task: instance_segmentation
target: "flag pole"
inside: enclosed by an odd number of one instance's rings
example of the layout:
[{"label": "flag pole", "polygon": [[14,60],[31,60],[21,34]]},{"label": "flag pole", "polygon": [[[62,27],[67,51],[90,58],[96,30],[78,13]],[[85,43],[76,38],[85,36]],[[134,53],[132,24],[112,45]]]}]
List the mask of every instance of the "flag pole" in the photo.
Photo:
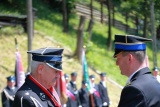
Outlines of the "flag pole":
[{"label": "flag pole", "polygon": [[91,107],[94,107],[94,100],[93,93],[91,93],[92,88],[90,82],[89,78],[88,67],[86,58],[85,53],[86,46],[83,46],[82,53],[81,57],[82,55],[82,67],[83,71],[82,80],[85,80],[87,83],[88,84],[87,89],[90,97],[91,103]]},{"label": "flag pole", "polygon": [[15,36],[15,41],[16,51],[18,51],[18,45],[17,38]]}]

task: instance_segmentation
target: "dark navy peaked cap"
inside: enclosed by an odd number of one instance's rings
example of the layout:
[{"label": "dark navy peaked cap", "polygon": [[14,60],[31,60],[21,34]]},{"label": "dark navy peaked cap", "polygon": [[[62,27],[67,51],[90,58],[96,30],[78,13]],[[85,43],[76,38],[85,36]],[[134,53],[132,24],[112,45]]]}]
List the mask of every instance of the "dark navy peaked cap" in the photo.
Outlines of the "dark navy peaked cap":
[{"label": "dark navy peaked cap", "polygon": [[87,86],[87,81],[83,80],[82,83],[83,84]]},{"label": "dark navy peaked cap", "polygon": [[95,79],[95,74],[94,76],[93,74],[88,77],[93,80]]},{"label": "dark navy peaked cap", "polygon": [[106,76],[106,73],[100,73],[100,76]]},{"label": "dark navy peaked cap", "polygon": [[62,61],[62,55],[63,49],[61,48],[56,48],[46,47],[48,48],[43,48],[35,50],[29,51],[26,53],[32,54],[32,60],[34,61],[43,62],[50,66],[51,67],[60,71],[62,71],[62,65],[61,67]]},{"label": "dark navy peaked cap", "polygon": [[152,39],[144,38],[138,36],[130,35],[115,35],[115,41],[114,39],[115,45],[115,50],[114,57],[118,56],[116,55],[123,51],[144,51],[146,50],[146,46],[145,42],[150,41],[152,41]]},{"label": "dark navy peaked cap", "polygon": [[77,76],[77,72],[73,72],[72,71],[71,76]]},{"label": "dark navy peaked cap", "polygon": [[7,81],[13,82],[17,81],[16,80],[15,76],[8,76],[7,79]]},{"label": "dark navy peaked cap", "polygon": [[159,71],[158,67],[155,67],[151,70],[158,72]]},{"label": "dark navy peaked cap", "polygon": [[68,74],[64,74],[65,79],[69,79],[69,75]]}]

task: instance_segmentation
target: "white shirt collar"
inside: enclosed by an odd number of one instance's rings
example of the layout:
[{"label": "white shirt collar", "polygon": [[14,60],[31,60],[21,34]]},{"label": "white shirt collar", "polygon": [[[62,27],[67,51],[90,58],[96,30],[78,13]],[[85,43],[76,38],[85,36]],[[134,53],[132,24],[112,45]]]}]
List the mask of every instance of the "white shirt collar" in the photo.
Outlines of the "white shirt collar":
[{"label": "white shirt collar", "polygon": [[139,68],[139,69],[132,73],[128,79],[126,83],[127,86],[128,82],[129,84],[132,77],[133,77],[135,73],[136,73],[141,69],[143,68]]}]

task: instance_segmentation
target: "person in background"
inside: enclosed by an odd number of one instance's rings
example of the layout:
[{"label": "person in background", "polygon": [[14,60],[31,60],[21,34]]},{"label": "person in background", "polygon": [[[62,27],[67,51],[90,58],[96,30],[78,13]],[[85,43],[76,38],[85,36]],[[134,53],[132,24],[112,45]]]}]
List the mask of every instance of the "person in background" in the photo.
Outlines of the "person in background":
[{"label": "person in background", "polygon": [[160,81],[159,71],[158,67],[155,67],[152,69],[153,75],[158,81],[159,83]]},{"label": "person in background", "polygon": [[100,94],[102,101],[102,105],[103,103],[102,107],[109,107],[110,103],[109,96],[108,95],[108,91],[106,85],[106,73],[102,73],[100,74],[100,78],[101,82],[100,80],[99,85]]},{"label": "person in background", "polygon": [[17,92],[15,96],[13,107],[56,107],[61,107],[60,99],[53,86],[54,86],[58,78],[60,77],[59,72],[62,72],[62,55],[63,49],[59,48],[55,48],[47,47],[48,48],[43,48],[35,50],[29,51],[27,52],[30,54],[32,54],[31,69],[31,73],[26,77],[25,82],[20,88]]},{"label": "person in background", "polygon": [[7,77],[7,85],[2,91],[1,95],[2,99],[1,97],[2,103],[2,107],[13,107],[13,103],[15,95],[15,92],[16,94],[18,87],[17,89],[16,84],[15,80],[16,82],[15,78],[16,80],[15,76],[11,76]]},{"label": "person in background", "polygon": [[79,91],[79,97],[82,107],[89,107],[89,94],[87,90],[87,85],[88,85],[86,81],[83,80],[82,82],[82,86],[80,90]]},{"label": "person in background", "polygon": [[68,74],[64,74],[65,80],[66,82],[67,94],[68,99],[66,105],[65,103],[63,107],[77,107],[78,105],[76,94],[74,94],[74,91],[70,83],[69,79],[69,75]]},{"label": "person in background", "polygon": [[79,99],[78,90],[76,82],[77,78],[77,72],[72,72],[71,75],[71,79],[68,85],[68,88],[70,92],[74,94],[75,98],[75,100],[77,103],[77,107],[81,107],[80,100]]},{"label": "person in background", "polygon": [[95,75],[90,75],[89,78],[90,78],[91,88],[89,97],[90,103],[90,107],[102,107],[102,100],[100,94],[100,92],[98,84],[95,84]]},{"label": "person in background", "polygon": [[70,83],[70,88],[69,86],[70,90],[71,90],[75,92],[77,92],[77,83],[76,85],[77,73],[76,72],[72,72],[71,75],[71,79],[69,83]]},{"label": "person in background", "polygon": [[128,78],[126,85],[122,90],[120,100],[118,106],[119,107],[160,107],[160,85],[157,81],[156,78],[154,78],[148,67],[146,63],[146,46],[145,42],[150,41],[151,41],[151,39],[143,38],[138,36],[130,35],[115,35],[115,39],[114,41],[115,45],[115,49],[114,58],[116,58],[116,64],[119,68],[121,72],[121,74],[127,76]]},{"label": "person in background", "polygon": [[69,81],[69,75],[65,73],[64,76],[66,84],[66,88],[69,89],[70,88],[69,84],[70,86]]}]

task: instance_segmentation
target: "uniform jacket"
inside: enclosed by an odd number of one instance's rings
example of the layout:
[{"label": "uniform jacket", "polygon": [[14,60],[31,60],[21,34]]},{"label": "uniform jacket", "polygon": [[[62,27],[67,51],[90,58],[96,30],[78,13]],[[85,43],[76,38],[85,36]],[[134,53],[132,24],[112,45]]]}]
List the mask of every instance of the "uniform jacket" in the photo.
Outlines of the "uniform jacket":
[{"label": "uniform jacket", "polygon": [[148,69],[147,67],[140,70],[136,73],[135,73],[131,79],[129,84],[123,88],[121,95],[120,100],[118,107],[160,107],[160,84],[156,79],[156,78],[152,76],[151,72],[149,71],[149,67]]},{"label": "uniform jacket", "polygon": [[12,89],[8,87],[4,88],[1,95],[2,99],[2,107],[13,107],[13,103],[15,95],[15,94],[17,91],[17,87],[16,87]]},{"label": "uniform jacket", "polygon": [[94,87],[93,87],[95,91],[94,90],[93,95],[92,93],[89,97],[91,104],[90,102],[90,107],[92,107],[92,102],[93,104],[92,99],[92,95],[93,97],[94,103],[94,107],[101,107],[102,105],[102,100],[100,94],[99,87],[96,83]]},{"label": "uniform jacket", "polygon": [[17,92],[15,97],[13,107],[55,107],[55,103],[54,105],[51,99],[50,99],[42,89],[37,86],[38,85],[34,83],[29,77],[30,76],[27,76],[25,82],[22,86]]},{"label": "uniform jacket", "polygon": [[68,99],[67,104],[66,102],[67,107],[77,107],[78,104],[77,103],[76,99],[74,100],[70,97],[68,97]]},{"label": "uniform jacket", "polygon": [[99,88],[100,94],[102,101],[102,103],[107,102],[108,106],[110,101],[109,100],[107,87],[104,86],[102,82],[99,83]]},{"label": "uniform jacket", "polygon": [[[73,81],[70,81],[68,87],[67,87],[69,91],[73,93],[76,99],[76,101],[74,103],[76,102],[77,106],[82,105],[80,103],[78,91],[77,86]],[[69,107],[69,106],[68,105],[68,107]]]},{"label": "uniform jacket", "polygon": [[79,91],[79,97],[82,107],[89,107],[89,94],[86,89],[81,88]]},{"label": "uniform jacket", "polygon": [[77,91],[77,85],[72,81],[69,82],[69,88],[68,86],[69,90],[73,91]]}]

